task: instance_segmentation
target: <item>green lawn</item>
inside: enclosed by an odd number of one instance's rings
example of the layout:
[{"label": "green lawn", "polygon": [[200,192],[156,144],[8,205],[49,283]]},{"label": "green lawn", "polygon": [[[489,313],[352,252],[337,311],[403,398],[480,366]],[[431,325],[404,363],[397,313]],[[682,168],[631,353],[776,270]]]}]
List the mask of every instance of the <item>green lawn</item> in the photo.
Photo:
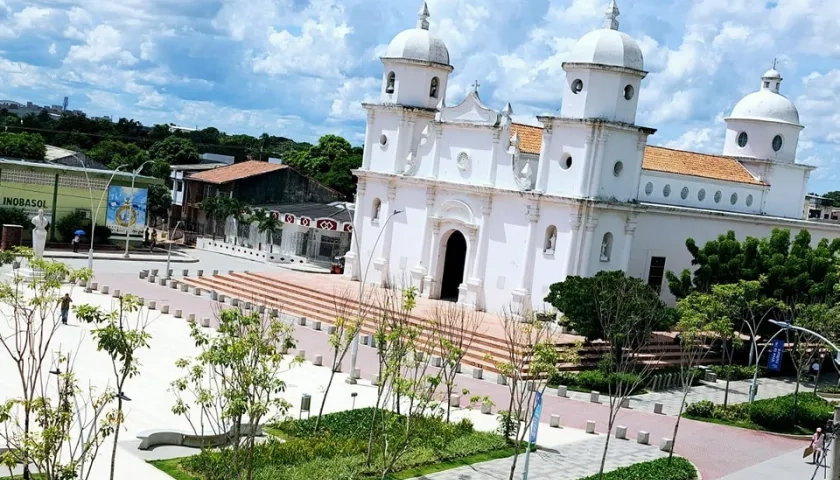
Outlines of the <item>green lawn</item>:
[{"label": "green lawn", "polygon": [[[369,468],[366,459],[367,445],[372,416],[372,409],[358,409],[323,416],[318,434],[314,433],[314,419],[292,420],[269,426],[264,429],[272,438],[257,447],[254,478],[278,480],[336,480],[350,478],[366,479],[381,478],[382,430],[375,435],[374,454]],[[485,461],[514,456],[514,446],[504,438],[494,433],[475,431],[469,421],[448,424],[438,419],[426,417],[416,417],[411,420],[414,433],[410,448],[400,457],[389,479],[402,480]],[[196,456],[148,462],[177,480],[228,480],[238,459],[229,451],[203,451]],[[393,414],[385,424],[377,423],[376,429],[387,428],[388,436],[394,440],[403,430],[407,418]]]}]

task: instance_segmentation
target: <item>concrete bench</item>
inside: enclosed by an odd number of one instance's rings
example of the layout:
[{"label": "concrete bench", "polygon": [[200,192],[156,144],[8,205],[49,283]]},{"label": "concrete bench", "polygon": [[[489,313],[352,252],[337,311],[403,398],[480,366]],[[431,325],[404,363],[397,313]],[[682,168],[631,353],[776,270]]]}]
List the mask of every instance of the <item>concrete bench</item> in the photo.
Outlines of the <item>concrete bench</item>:
[{"label": "concrete bench", "polygon": [[[232,430],[224,433],[207,435],[198,435],[194,433],[174,430],[156,429],[140,431],[136,437],[142,441],[137,449],[144,450],[149,450],[157,446],[182,446],[192,448],[216,448],[224,446],[228,444],[232,435]],[[255,436],[262,437],[264,433],[261,425],[256,425],[254,431]],[[242,435],[246,435],[250,432],[252,427],[248,425],[241,425]]]},{"label": "concrete bench", "polygon": [[186,432],[175,431],[160,429],[153,429],[139,432],[136,437],[141,440],[141,442],[137,449],[144,450],[149,450],[157,446],[167,445],[168,446],[181,446]]}]

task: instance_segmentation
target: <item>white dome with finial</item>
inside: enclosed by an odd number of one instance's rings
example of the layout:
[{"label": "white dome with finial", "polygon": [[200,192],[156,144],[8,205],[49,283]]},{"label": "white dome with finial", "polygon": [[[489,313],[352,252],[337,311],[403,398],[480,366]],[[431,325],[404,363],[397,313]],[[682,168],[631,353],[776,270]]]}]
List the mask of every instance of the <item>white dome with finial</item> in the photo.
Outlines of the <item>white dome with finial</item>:
[{"label": "white dome with finial", "polygon": [[644,71],[644,63],[642,51],[637,42],[626,33],[618,31],[619,23],[617,19],[620,13],[616,1],[612,0],[606,11],[606,16],[603,28],[592,31],[585,35],[578,41],[566,62],[571,63],[597,64],[631,69],[640,71]]},{"label": "white dome with finial", "polygon": [[780,85],[782,78],[778,71],[771,69],[762,76],[762,82],[760,90],[749,94],[742,98],[734,107],[731,114],[727,119],[736,119],[757,120],[790,124],[800,126],[799,112],[793,102],[780,93]]},{"label": "white dome with finial", "polygon": [[429,31],[429,11],[425,1],[418,15],[417,27],[400,32],[390,43],[383,58],[415,60],[448,66],[450,61],[448,49],[442,39]]}]

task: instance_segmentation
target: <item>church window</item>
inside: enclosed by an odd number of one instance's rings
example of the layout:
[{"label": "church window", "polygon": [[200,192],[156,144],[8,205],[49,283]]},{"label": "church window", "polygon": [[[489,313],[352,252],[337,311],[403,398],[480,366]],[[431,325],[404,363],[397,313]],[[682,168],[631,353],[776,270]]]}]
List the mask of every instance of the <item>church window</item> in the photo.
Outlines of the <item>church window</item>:
[{"label": "church window", "polygon": [[666,257],[653,256],[655,257],[651,257],[648,278],[648,285],[652,287],[657,293],[661,293],[661,288],[665,274]]},{"label": "church window", "polygon": [[738,196],[737,193],[732,193],[731,197],[730,198],[730,202],[733,206],[734,205],[736,204],[738,200]]},{"label": "church window", "polygon": [[650,195],[651,195],[654,189],[654,186],[652,182],[647,182],[647,183],[645,186],[645,194],[649,196]]},{"label": "church window", "polygon": [[603,237],[600,250],[600,262],[609,262],[610,260],[613,241],[613,236],[610,232],[606,232]]},{"label": "church window", "polygon": [[721,191],[716,191],[714,195],[714,201],[715,203],[719,203],[722,197],[722,195]]},{"label": "church window", "polygon": [[557,235],[557,228],[553,225],[551,225],[546,229],[545,236],[543,253],[550,255],[554,253],[556,245]]},{"label": "church window", "polygon": [[748,141],[748,136],[746,132],[740,132],[737,138],[737,142],[738,146],[742,148],[746,146]]},{"label": "church window", "polygon": [[374,198],[372,205],[371,220],[374,221],[378,221],[379,219],[381,207],[381,202],[379,198]]},{"label": "church window", "polygon": [[431,81],[430,92],[430,97],[434,98],[438,98],[439,80],[437,77],[433,77]]},{"label": "church window", "polygon": [[617,177],[620,175],[623,170],[623,164],[621,161],[617,161],[614,165],[613,174]]},{"label": "church window", "polygon": [[689,195],[689,191],[688,187],[683,187],[681,190],[681,197],[683,200],[687,199],[688,195]]},{"label": "church window", "polygon": [[750,193],[746,198],[746,204],[749,208],[753,203],[753,197]]},{"label": "church window", "polygon": [[571,155],[566,154],[563,158],[560,163],[562,169],[564,170],[568,170],[572,166],[573,160],[571,156]]},{"label": "church window", "polygon": [[386,93],[391,94],[393,94],[395,90],[395,73],[393,72],[389,72],[387,78]]},{"label": "church window", "polygon": [[772,143],[772,147],[775,152],[776,152],[780,151],[783,145],[783,140],[781,136],[777,135],[773,138]]},{"label": "church window", "polygon": [[706,194],[705,189],[703,189],[701,188],[698,192],[697,197],[699,199],[697,200],[702,202],[705,198]]},{"label": "church window", "polygon": [[630,100],[633,98],[635,91],[634,92],[634,87],[631,85],[627,85],[624,89],[624,97],[626,100]]},{"label": "church window", "polygon": [[583,84],[582,80],[578,79],[577,79],[572,82],[571,87],[572,93],[576,94],[580,93],[583,89]]},{"label": "church window", "polygon": [[379,140],[380,145],[384,146],[387,145],[388,139],[386,135],[385,134],[381,134]]},{"label": "church window", "polygon": [[663,196],[665,197],[669,197],[671,192],[671,186],[668,184],[666,184],[663,189]]},{"label": "church window", "polygon": [[768,81],[764,81],[763,84],[764,84],[764,88],[770,88],[770,82]]}]

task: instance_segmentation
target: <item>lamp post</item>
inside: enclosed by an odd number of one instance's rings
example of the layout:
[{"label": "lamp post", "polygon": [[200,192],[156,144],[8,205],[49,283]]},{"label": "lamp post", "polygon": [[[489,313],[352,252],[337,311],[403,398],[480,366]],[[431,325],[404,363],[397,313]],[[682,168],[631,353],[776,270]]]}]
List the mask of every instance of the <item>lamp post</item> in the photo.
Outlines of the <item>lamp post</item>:
[{"label": "lamp post", "polygon": [[93,207],[93,191],[86,164],[78,155],[76,158],[79,162],[85,175],[89,190],[89,196],[90,200],[92,217],[91,222],[90,246],[88,254],[88,268],[93,272],[93,260],[94,238],[97,218],[103,201],[108,192],[111,183],[114,177],[125,165],[121,165],[114,170],[106,184],[95,211]]},{"label": "lamp post", "polygon": [[170,273],[171,250],[173,241],[174,235],[177,230],[178,226],[183,222],[179,220],[176,224],[168,238],[169,245],[168,247],[166,267],[166,277],[167,279],[171,278]]},{"label": "lamp post", "polygon": [[[377,245],[382,235],[391,219],[398,214],[403,213],[401,210],[393,210],[384,223],[374,243],[365,269],[360,276],[360,280],[357,315],[357,320],[361,321],[362,311],[362,305],[364,288],[366,285],[366,279],[373,255]],[[353,384],[357,383],[354,375],[357,361],[359,345],[359,336],[360,332],[356,330],[351,346],[351,351],[350,374],[346,383]],[[357,254],[361,261],[361,250],[354,231],[353,239],[355,240]]]},{"label": "lamp post", "polygon": [[[129,204],[133,212],[133,200],[135,192],[135,181],[136,177],[148,163],[153,163],[152,160],[148,160],[143,163],[136,169],[132,172],[131,191],[130,197]],[[126,226],[126,230],[125,247],[124,258],[130,258],[129,250],[130,224],[129,226]]]}]

